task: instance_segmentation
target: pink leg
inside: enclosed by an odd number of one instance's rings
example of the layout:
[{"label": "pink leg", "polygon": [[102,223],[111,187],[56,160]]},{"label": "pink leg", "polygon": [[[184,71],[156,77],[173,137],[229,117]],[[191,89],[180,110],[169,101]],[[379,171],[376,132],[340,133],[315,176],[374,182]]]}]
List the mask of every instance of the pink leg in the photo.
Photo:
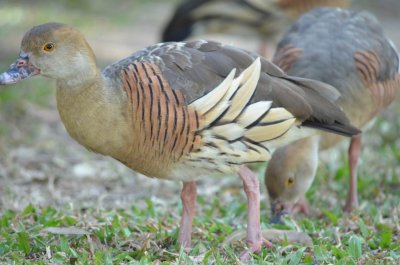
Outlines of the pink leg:
[{"label": "pink leg", "polygon": [[181,198],[183,206],[182,218],[181,219],[179,232],[179,236],[178,240],[181,246],[185,248],[190,248],[191,244],[191,239],[192,223],[195,212],[195,208],[197,195],[196,184],[193,180],[192,182],[183,182],[183,187],[181,193]]},{"label": "pink leg", "polygon": [[290,211],[293,214],[302,213],[305,215],[309,215],[310,213],[310,209],[308,201],[304,195],[303,197],[298,200],[292,207]]},{"label": "pink leg", "polygon": [[268,60],[272,60],[272,59],[274,52],[274,47],[265,40],[261,40],[261,43],[259,47],[259,54],[268,59]]},{"label": "pink leg", "polygon": [[261,234],[260,215],[260,192],[259,181],[256,175],[249,169],[245,166],[241,166],[239,171],[239,175],[243,182],[244,190],[246,194],[248,202],[248,207],[247,211],[248,215],[247,226],[247,238],[246,242],[249,250],[244,252],[240,255],[242,260],[249,260],[250,256],[250,253],[259,252],[264,244],[268,246],[273,246],[269,241],[263,239]]},{"label": "pink leg", "polygon": [[350,184],[347,198],[346,203],[344,207],[344,211],[346,212],[350,212],[355,209],[358,205],[357,190],[357,169],[358,159],[360,154],[362,142],[361,140],[362,140],[361,134],[352,137],[348,153],[349,158],[350,180]]}]

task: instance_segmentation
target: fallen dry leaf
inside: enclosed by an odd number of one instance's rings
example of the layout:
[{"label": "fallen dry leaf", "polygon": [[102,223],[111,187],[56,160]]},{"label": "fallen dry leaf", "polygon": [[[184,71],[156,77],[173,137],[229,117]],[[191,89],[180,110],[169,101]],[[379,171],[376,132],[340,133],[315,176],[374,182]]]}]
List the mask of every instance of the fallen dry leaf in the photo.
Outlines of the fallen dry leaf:
[{"label": "fallen dry leaf", "polygon": [[91,234],[85,230],[79,228],[73,227],[48,227],[44,229],[46,231],[54,234],[71,235],[82,235]]},{"label": "fallen dry leaf", "polygon": [[[308,247],[313,247],[312,239],[305,233],[296,231],[288,230],[266,229],[265,228],[262,232],[263,238],[272,241],[276,241],[280,242],[286,239],[290,243],[298,243],[304,245]],[[246,231],[240,230],[241,231],[234,232],[231,236],[226,239],[224,243],[229,244],[238,241],[245,240],[246,236]]]}]

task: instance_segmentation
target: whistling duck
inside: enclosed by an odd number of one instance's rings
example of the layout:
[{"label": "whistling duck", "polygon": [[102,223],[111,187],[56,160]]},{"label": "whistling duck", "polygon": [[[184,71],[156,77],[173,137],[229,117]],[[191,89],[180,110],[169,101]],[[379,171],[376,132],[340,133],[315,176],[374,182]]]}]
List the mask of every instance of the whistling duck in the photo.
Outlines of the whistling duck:
[{"label": "whistling duck", "polygon": [[[337,102],[348,116],[352,124],[361,128],[375,117],[392,102],[400,89],[399,56],[393,44],[384,34],[382,27],[374,16],[367,12],[359,12],[330,8],[321,8],[303,15],[288,31],[279,43],[273,62],[279,66],[287,73],[291,75],[323,81],[337,88],[341,95]],[[279,149],[274,153],[265,174],[265,180],[272,204],[273,219],[278,220],[281,212],[290,204],[303,196],[311,184],[315,176],[318,162],[318,149],[325,149],[334,145],[344,138],[323,134],[321,138],[315,137],[304,139]],[[361,134],[351,137],[348,153],[350,173],[350,179],[349,190],[344,209],[347,213],[358,205],[357,196],[357,163],[361,148]],[[298,207],[308,207],[303,204]]]},{"label": "whistling duck", "polygon": [[345,8],[349,6],[351,0],[228,0],[184,0],[176,8],[172,16],[163,30],[161,40],[164,41],[181,41],[191,36],[206,34],[227,34],[241,36],[245,38],[251,37],[255,35],[262,40],[259,52],[265,56],[272,55],[272,47],[276,44],[281,33],[296,19],[303,13],[317,7],[326,6],[332,6]]},{"label": "whistling duck", "polygon": [[143,49],[107,67],[102,72],[98,69],[93,51],[81,33],[67,25],[56,23],[48,23],[31,28],[22,39],[20,57],[0,78],[0,84],[15,83],[30,76],[39,75],[55,79],[57,87],[57,106],[62,120],[69,134],[82,145],[95,152],[112,157],[134,170],[150,177],[183,181],[182,197],[183,209],[178,242],[184,247],[190,247],[192,222],[194,215],[196,196],[196,179],[217,173],[227,174],[238,173],[243,182],[248,201],[247,243],[250,250],[242,255],[245,260],[251,251],[258,251],[264,242],[261,237],[259,209],[259,185],[257,176],[247,168],[246,164],[269,160],[271,150],[288,142],[314,133],[313,127],[347,135],[357,134],[359,130],[349,125],[346,116],[334,102],[339,96],[335,89],[321,82],[286,75],[278,67],[257,55],[235,47],[209,41],[175,42],[157,44]]}]

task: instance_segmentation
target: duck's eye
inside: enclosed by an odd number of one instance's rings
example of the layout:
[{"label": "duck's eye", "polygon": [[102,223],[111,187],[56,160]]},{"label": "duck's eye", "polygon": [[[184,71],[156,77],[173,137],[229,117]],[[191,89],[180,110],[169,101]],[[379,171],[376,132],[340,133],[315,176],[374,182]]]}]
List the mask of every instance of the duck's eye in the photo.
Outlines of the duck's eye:
[{"label": "duck's eye", "polygon": [[294,184],[294,179],[290,177],[290,179],[289,177],[286,183],[287,186],[290,187]]},{"label": "duck's eye", "polygon": [[44,51],[49,52],[53,51],[55,47],[55,44],[53,43],[48,43],[44,45],[43,49]]}]

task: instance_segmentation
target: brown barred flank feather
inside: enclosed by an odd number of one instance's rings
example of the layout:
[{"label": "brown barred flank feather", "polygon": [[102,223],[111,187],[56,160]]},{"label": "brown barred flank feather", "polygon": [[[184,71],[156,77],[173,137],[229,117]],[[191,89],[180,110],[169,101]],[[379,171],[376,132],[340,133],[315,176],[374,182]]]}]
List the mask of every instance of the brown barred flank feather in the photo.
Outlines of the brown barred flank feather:
[{"label": "brown barred flank feather", "polygon": [[139,150],[143,153],[155,159],[162,159],[163,154],[168,154],[168,157],[172,157],[175,161],[184,155],[188,154],[191,149],[201,144],[201,140],[195,134],[200,124],[198,115],[194,109],[184,105],[184,98],[182,94],[179,90],[173,90],[163,76],[157,66],[144,62],[139,62],[130,65],[122,73],[123,86],[129,100],[128,111],[131,115],[132,135],[136,136],[132,149]]},{"label": "brown barred flank feather", "polygon": [[273,63],[280,67],[284,72],[288,71],[292,66],[295,61],[300,57],[303,52],[302,49],[294,47],[290,44],[287,45],[277,50],[273,58]]},{"label": "brown barred flank feather", "polygon": [[400,79],[399,74],[395,75],[392,79],[380,81],[378,78],[381,65],[380,59],[376,53],[372,51],[361,51],[355,53],[354,57],[355,63],[356,68],[360,78],[366,87],[370,90],[372,99],[375,103],[375,108],[372,114],[373,116],[377,114],[390,104],[394,99],[398,91],[398,87],[400,87]]}]

